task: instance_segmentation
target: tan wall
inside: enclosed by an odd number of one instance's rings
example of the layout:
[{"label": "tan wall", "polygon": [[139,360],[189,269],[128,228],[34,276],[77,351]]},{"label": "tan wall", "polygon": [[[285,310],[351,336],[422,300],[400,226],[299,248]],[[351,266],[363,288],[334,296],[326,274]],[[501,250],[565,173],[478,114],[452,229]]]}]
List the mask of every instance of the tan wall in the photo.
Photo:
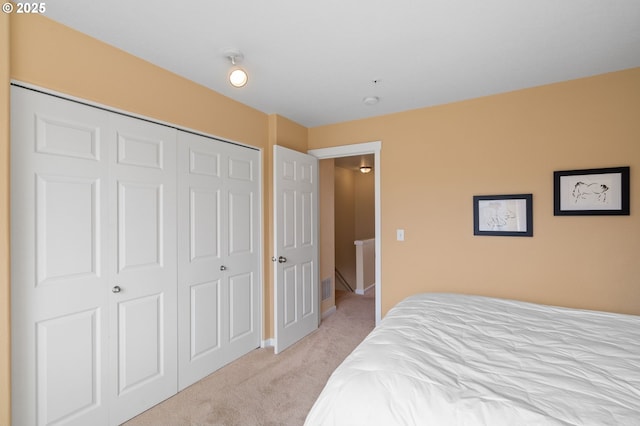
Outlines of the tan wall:
[{"label": "tan wall", "polygon": [[[464,292],[515,298],[538,302],[640,314],[640,261],[640,219],[640,119],[640,68],[441,106],[309,129],[309,149],[315,149],[381,139],[381,179],[382,313],[409,294],[428,291]],[[631,217],[553,217],[553,170],[624,166],[631,166]],[[472,195],[534,193],[534,238],[475,237],[472,231]],[[395,228],[406,229],[406,240],[400,243],[395,240]]]},{"label": "tan wall", "polygon": [[5,426],[10,425],[10,277],[9,238],[9,148],[10,144],[9,127],[9,82],[10,78],[9,61],[10,46],[9,41],[9,15],[1,12],[0,17],[0,425]]},{"label": "tan wall", "polygon": [[[320,225],[319,233],[320,245],[320,258],[319,279],[321,282],[326,279],[330,279],[335,290],[335,216],[334,212],[335,204],[335,159],[325,159],[319,161],[319,203],[320,215],[319,219]],[[328,299],[321,301],[321,313],[324,313],[331,309],[335,306],[335,292],[331,290],[331,295]]]},{"label": "tan wall", "polygon": [[266,147],[268,122],[267,115],[115,48],[41,16],[12,14],[11,19],[11,77],[18,80],[104,104],[109,106],[262,148]]},{"label": "tan wall", "polygon": [[354,172],[355,176],[355,192],[354,196],[355,200],[355,240],[361,240],[371,239],[375,237],[375,178],[374,173],[363,174],[359,172]]}]

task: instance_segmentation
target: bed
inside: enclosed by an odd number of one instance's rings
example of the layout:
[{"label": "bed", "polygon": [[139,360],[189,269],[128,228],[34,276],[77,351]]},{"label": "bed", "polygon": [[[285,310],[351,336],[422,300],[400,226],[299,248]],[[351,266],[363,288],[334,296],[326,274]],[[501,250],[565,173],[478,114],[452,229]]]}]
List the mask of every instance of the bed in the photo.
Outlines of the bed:
[{"label": "bed", "polygon": [[478,296],[437,293],[413,295],[392,308],[381,322],[332,374],[308,415],[305,426],[333,425],[559,425],[640,425],[640,316],[572,309]]}]

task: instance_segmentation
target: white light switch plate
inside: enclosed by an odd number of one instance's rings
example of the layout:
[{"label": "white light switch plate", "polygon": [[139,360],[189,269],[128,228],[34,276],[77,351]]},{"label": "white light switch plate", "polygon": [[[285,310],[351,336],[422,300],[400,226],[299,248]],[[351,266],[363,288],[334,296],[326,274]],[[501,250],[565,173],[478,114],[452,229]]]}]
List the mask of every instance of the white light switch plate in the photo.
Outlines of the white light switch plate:
[{"label": "white light switch plate", "polygon": [[397,241],[404,241],[405,237],[405,233],[404,229],[397,229],[396,233],[397,235]]}]

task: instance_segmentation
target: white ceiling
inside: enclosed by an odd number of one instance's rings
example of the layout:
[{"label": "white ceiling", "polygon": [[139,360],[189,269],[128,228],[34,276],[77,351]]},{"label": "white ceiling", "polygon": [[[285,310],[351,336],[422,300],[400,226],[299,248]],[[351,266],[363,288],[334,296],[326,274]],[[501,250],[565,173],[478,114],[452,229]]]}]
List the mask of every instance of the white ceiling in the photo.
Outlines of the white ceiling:
[{"label": "white ceiling", "polygon": [[[277,113],[307,127],[311,127],[446,103],[640,66],[640,0],[332,0],[316,1],[294,0],[111,0],[105,1],[55,0],[46,3],[46,16],[160,66],[268,114]],[[243,67],[249,72],[249,83],[243,89],[234,89],[225,80],[230,63],[221,52],[229,48],[239,49],[244,55]],[[377,95],[381,101],[374,106],[363,105],[362,98]]]}]

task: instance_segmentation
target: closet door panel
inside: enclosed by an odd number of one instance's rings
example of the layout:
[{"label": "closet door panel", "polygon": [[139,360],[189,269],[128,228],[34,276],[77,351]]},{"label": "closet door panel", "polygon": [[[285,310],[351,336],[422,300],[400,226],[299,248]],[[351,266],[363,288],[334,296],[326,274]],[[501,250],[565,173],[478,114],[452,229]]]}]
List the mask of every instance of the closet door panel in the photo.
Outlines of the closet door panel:
[{"label": "closet door panel", "polygon": [[219,316],[221,299],[221,281],[217,280],[191,286],[190,314],[190,323],[192,326],[190,339],[191,343],[189,350],[189,359],[193,361],[217,351],[221,349],[220,329],[221,325]]},{"label": "closet door panel", "polygon": [[106,214],[108,165],[106,159],[106,140],[110,136],[107,113],[17,87],[11,87],[11,121],[12,189],[11,197],[12,307],[12,415],[14,424],[37,425],[54,424],[65,425],[108,424],[108,394],[106,285],[107,221]]},{"label": "closet door panel", "polygon": [[221,216],[220,205],[221,201],[219,188],[212,188],[193,186],[189,188],[189,250],[190,263],[195,264],[200,263],[205,264],[210,260],[220,259],[220,214]]},{"label": "closet door panel", "polygon": [[228,275],[229,298],[228,302],[230,309],[228,320],[229,340],[226,351],[228,358],[233,360],[247,353],[260,345],[261,330],[260,325],[261,278],[260,273],[260,174],[260,156],[258,151],[227,144],[226,149],[226,159],[223,171],[225,178],[225,190],[229,220],[226,227],[227,237],[225,250]]},{"label": "closet door panel", "polygon": [[160,183],[147,183],[119,181],[117,189],[117,233],[118,273],[130,270],[135,270],[149,272],[163,268],[165,247],[163,237],[164,224],[163,211],[164,186]]},{"label": "closet door panel", "polygon": [[221,170],[223,153],[220,149],[224,144],[194,134],[178,132],[178,268],[179,388],[183,389],[225,365],[224,343],[228,338],[227,318],[228,314],[228,289],[225,282],[223,250],[226,246],[224,224],[227,220]]},{"label": "closet door panel", "polygon": [[179,382],[182,389],[259,346],[260,340],[260,250],[259,193],[260,187],[259,152],[254,150],[192,134],[180,132],[178,136],[178,168],[179,284]]},{"label": "closet door panel", "polygon": [[177,305],[176,283],[177,277],[176,254],[176,172],[175,165],[176,131],[168,127],[114,114],[110,116],[115,138],[110,145],[110,186],[110,202],[111,232],[113,236],[109,301],[110,310],[113,314],[110,325],[111,337],[110,357],[112,406],[112,424],[118,424],[147,409],[177,392]]},{"label": "closet door panel", "polygon": [[254,333],[255,329],[254,306],[253,306],[255,286],[254,274],[250,272],[229,277],[229,284],[230,310],[229,337],[231,342],[237,340]]}]

